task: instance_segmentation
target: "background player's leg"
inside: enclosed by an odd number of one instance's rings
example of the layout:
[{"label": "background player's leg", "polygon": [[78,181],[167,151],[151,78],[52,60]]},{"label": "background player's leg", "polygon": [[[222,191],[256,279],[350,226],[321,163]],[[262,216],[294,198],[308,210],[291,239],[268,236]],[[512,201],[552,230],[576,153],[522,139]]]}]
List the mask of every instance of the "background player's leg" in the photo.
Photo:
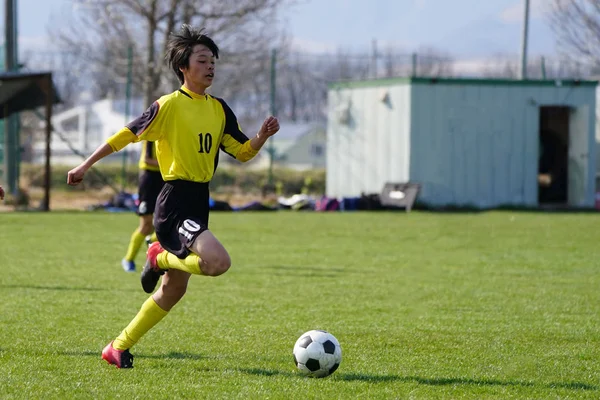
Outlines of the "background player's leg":
[{"label": "background player's leg", "polygon": [[146,239],[146,243],[149,247],[150,244],[155,242],[159,240],[158,239],[155,231],[151,235],[147,235],[145,241]]},{"label": "background player's leg", "polygon": [[[138,228],[133,232],[129,243],[127,252],[123,260],[123,268],[125,268],[125,263],[127,262],[133,264],[141,246],[144,242],[146,236],[152,234],[154,230],[152,222],[152,215],[140,215],[140,224]],[[135,270],[134,264],[132,269]]]}]

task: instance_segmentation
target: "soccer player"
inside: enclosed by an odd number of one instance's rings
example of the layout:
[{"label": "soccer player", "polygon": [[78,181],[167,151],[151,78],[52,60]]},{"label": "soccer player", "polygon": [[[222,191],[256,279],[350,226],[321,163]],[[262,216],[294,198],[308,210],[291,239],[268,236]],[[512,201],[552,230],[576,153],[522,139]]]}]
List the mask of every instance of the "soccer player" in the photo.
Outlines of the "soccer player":
[{"label": "soccer player", "polygon": [[160,171],[165,183],[158,197],[153,221],[158,241],[151,244],[148,250],[146,263],[141,274],[142,288],[148,293],[152,293],[161,277],[163,278],[159,289],[145,301],[138,313],[120,335],[106,346],[102,352],[103,359],[119,368],[133,368],[133,355],[128,351],[150,329],[163,319],[184,295],[191,275],[218,276],[226,272],[231,266],[230,254],[208,228],[209,210],[209,183],[217,167],[219,148],[243,163],[253,158],[269,138],[280,130],[278,120],[272,116],[266,118],[256,135],[250,139],[241,131],[235,115],[225,101],[205,92],[214,79],[215,63],[220,51],[212,39],[199,30],[183,25],[180,32],[171,36],[168,45],[166,58],[182,85],[179,89],[158,99],[140,116],[110,138],[79,166],[68,172],[67,183],[75,186],[82,181],[87,170],[97,161],[130,143],[142,140],[156,141]]},{"label": "soccer player", "polygon": [[4,188],[3,190],[2,186],[0,186],[0,200],[3,200],[5,195]]},{"label": "soccer player", "polygon": [[127,272],[135,272],[136,268],[134,260],[146,238],[154,232],[152,217],[155,209],[156,200],[164,183],[159,168],[155,153],[155,142],[142,141],[142,150],[138,165],[140,169],[140,174],[138,187],[139,203],[136,213],[140,218],[140,225],[133,233],[131,237],[127,252],[121,263],[123,268]]}]

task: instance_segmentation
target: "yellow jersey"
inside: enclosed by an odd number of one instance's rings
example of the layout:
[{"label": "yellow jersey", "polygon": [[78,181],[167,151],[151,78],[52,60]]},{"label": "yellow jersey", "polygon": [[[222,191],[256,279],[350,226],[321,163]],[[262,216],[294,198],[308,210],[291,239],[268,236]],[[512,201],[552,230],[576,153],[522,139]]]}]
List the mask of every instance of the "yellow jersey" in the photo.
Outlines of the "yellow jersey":
[{"label": "yellow jersey", "polygon": [[251,159],[259,152],[250,146],[250,139],[242,132],[235,115],[224,100],[207,94],[199,95],[182,86],[179,90],[159,98],[141,115],[112,136],[107,141],[113,151],[119,151],[128,144],[142,140],[156,142],[156,157],[163,180],[186,180],[196,182],[209,182],[212,178],[218,163],[219,148],[242,163]]}]

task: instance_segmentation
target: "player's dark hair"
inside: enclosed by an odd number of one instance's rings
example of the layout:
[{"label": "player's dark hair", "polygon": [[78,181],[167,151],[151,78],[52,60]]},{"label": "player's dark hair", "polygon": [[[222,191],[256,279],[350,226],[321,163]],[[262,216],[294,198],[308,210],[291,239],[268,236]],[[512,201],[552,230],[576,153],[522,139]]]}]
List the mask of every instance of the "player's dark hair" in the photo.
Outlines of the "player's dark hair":
[{"label": "player's dark hair", "polygon": [[205,45],[212,53],[218,59],[219,48],[211,38],[204,33],[204,29],[197,29],[190,26],[191,25],[183,24],[178,34],[171,34],[167,47],[167,51],[165,56],[169,65],[178,77],[179,81],[183,84],[184,80],[184,76],[180,69],[189,67],[189,60],[195,45]]}]

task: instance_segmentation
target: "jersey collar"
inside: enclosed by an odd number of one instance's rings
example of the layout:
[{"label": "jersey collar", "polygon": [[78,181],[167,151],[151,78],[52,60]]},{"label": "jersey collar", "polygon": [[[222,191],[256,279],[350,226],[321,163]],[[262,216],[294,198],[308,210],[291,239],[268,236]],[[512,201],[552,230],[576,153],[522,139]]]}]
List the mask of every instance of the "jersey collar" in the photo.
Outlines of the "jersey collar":
[{"label": "jersey collar", "polygon": [[205,99],[207,98],[207,94],[202,94],[204,95],[198,94],[190,90],[183,85],[182,85],[180,89],[194,99]]}]

